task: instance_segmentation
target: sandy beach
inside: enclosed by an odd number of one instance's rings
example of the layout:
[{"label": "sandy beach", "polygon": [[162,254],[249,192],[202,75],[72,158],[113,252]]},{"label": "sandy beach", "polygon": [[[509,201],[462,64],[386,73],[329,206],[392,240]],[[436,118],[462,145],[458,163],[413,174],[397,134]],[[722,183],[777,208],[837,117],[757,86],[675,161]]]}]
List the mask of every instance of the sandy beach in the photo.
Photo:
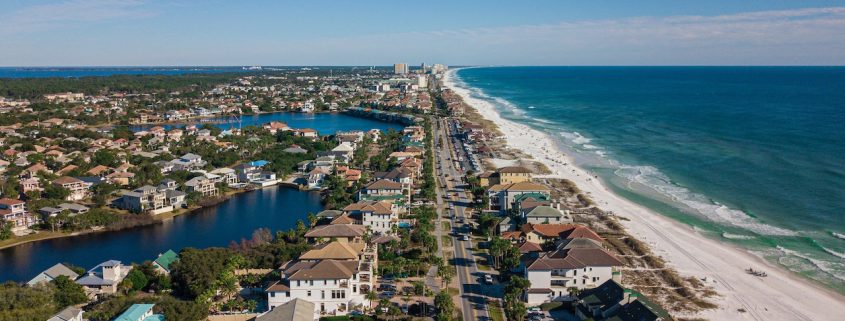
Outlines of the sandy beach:
[{"label": "sandy beach", "polygon": [[[706,310],[697,315],[686,315],[682,317],[697,317],[712,320],[845,320],[845,296],[812,283],[766,261],[744,250],[701,235],[692,228],[674,221],[644,207],[627,200],[611,192],[598,180],[585,171],[574,166],[567,156],[561,153],[548,135],[524,125],[501,118],[492,105],[484,101],[472,98],[467,90],[455,86],[453,79],[455,70],[449,70],[443,81],[444,85],[463,97],[464,101],[485,118],[497,124],[509,147],[523,151],[547,166],[552,174],[537,177],[562,178],[575,182],[580,189],[591,196],[600,208],[628,219],[620,221],[629,233],[649,245],[654,253],[660,256],[682,275],[705,279],[721,296],[712,299],[719,307],[715,309]],[[767,272],[768,277],[763,278],[750,275],[744,271],[750,267]]]}]

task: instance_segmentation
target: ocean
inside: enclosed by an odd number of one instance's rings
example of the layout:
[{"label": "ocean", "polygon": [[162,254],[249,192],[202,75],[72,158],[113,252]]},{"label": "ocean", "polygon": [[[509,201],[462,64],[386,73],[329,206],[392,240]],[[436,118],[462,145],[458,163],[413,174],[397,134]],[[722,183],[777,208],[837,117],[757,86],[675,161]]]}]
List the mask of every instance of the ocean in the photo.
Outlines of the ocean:
[{"label": "ocean", "polygon": [[238,73],[249,72],[241,67],[182,67],[175,66],[171,67],[0,67],[0,78],[44,78],[53,77],[72,78],[98,76],[127,75],[169,75],[200,74],[217,73],[236,72]]},{"label": "ocean", "polygon": [[525,124],[549,134],[578,166],[598,175],[615,193],[688,225],[707,235],[745,248],[769,261],[845,294],[845,67],[487,67],[461,69],[456,72],[456,84],[470,90],[473,96],[490,102],[505,119]]}]

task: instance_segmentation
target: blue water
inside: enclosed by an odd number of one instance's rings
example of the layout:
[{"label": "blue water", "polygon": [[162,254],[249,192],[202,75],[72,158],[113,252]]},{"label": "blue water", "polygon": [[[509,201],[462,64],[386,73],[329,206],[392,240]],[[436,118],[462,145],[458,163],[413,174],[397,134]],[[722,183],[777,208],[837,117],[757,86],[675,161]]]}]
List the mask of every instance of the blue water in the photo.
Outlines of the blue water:
[{"label": "blue water", "polygon": [[[361,130],[378,129],[385,132],[389,129],[399,130],[403,128],[401,124],[353,116],[341,113],[303,113],[280,112],[251,115],[243,115],[239,120],[234,117],[206,118],[202,120],[224,129],[238,128],[238,126],[260,126],[275,120],[286,123],[289,127],[298,129],[307,128],[315,129],[321,135],[330,135],[340,131]],[[146,130],[157,125],[141,125],[130,127],[134,131]],[[183,127],[187,124],[167,124],[162,126],[167,130]],[[191,120],[188,124],[198,124],[200,120]]]},{"label": "blue water", "polygon": [[26,281],[56,263],[66,262],[89,269],[106,260],[114,259],[129,263],[155,259],[157,255],[171,249],[178,251],[185,247],[226,247],[232,241],[238,242],[242,239],[250,239],[252,232],[259,228],[268,228],[273,232],[295,227],[298,219],[307,222],[307,213],[316,213],[322,210],[320,195],[315,192],[304,192],[291,188],[277,186],[240,194],[216,206],[202,209],[187,215],[182,215],[159,224],[119,231],[88,234],[72,237],[40,241],[0,250],[0,283],[7,280]]},{"label": "blue water", "polygon": [[72,78],[94,76],[129,75],[175,75],[205,73],[248,72],[240,67],[0,67],[0,78],[42,78],[53,77]]},{"label": "blue water", "polygon": [[462,69],[457,72],[459,85],[469,88],[474,96],[490,102],[505,118],[530,125],[557,138],[561,149],[573,156],[577,165],[596,173],[618,194],[693,226],[711,236],[746,247],[768,260],[845,293],[845,240],[836,234],[845,234],[845,68],[839,67],[503,67]]}]

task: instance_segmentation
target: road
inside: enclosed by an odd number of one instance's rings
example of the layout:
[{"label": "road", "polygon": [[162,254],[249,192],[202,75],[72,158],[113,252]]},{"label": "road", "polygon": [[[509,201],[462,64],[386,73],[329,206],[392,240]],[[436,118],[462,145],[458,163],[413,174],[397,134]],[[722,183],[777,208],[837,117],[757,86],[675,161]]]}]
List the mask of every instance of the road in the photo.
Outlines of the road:
[{"label": "road", "polygon": [[[457,270],[457,279],[460,284],[461,309],[463,320],[470,321],[481,320],[485,321],[489,319],[486,308],[486,297],[481,293],[482,286],[477,282],[483,275],[478,269],[472,253],[472,244],[471,240],[464,241],[459,235],[469,235],[470,231],[462,226],[464,225],[458,221],[469,222],[470,214],[468,208],[472,200],[468,196],[462,181],[463,174],[456,169],[453,160],[455,156],[453,142],[447,131],[454,128],[445,125],[445,120],[437,120],[435,128],[435,165],[440,187],[446,191],[438,190],[438,209],[444,209],[443,204],[452,204],[453,207],[448,209],[448,213],[453,215],[451,219],[453,245],[455,254],[453,260],[449,263],[455,266]],[[438,221],[438,232],[441,233],[440,225]],[[458,179],[456,182],[451,179]]]}]

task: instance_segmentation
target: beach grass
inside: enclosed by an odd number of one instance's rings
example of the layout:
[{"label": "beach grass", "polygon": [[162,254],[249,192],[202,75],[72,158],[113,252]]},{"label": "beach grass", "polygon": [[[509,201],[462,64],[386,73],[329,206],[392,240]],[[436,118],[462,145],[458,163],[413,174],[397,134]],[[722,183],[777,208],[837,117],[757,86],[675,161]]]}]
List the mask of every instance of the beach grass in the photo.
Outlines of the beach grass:
[{"label": "beach grass", "polygon": [[490,320],[495,321],[505,321],[505,320],[502,309],[500,306],[499,302],[494,300],[490,300],[487,305],[487,309]]}]

